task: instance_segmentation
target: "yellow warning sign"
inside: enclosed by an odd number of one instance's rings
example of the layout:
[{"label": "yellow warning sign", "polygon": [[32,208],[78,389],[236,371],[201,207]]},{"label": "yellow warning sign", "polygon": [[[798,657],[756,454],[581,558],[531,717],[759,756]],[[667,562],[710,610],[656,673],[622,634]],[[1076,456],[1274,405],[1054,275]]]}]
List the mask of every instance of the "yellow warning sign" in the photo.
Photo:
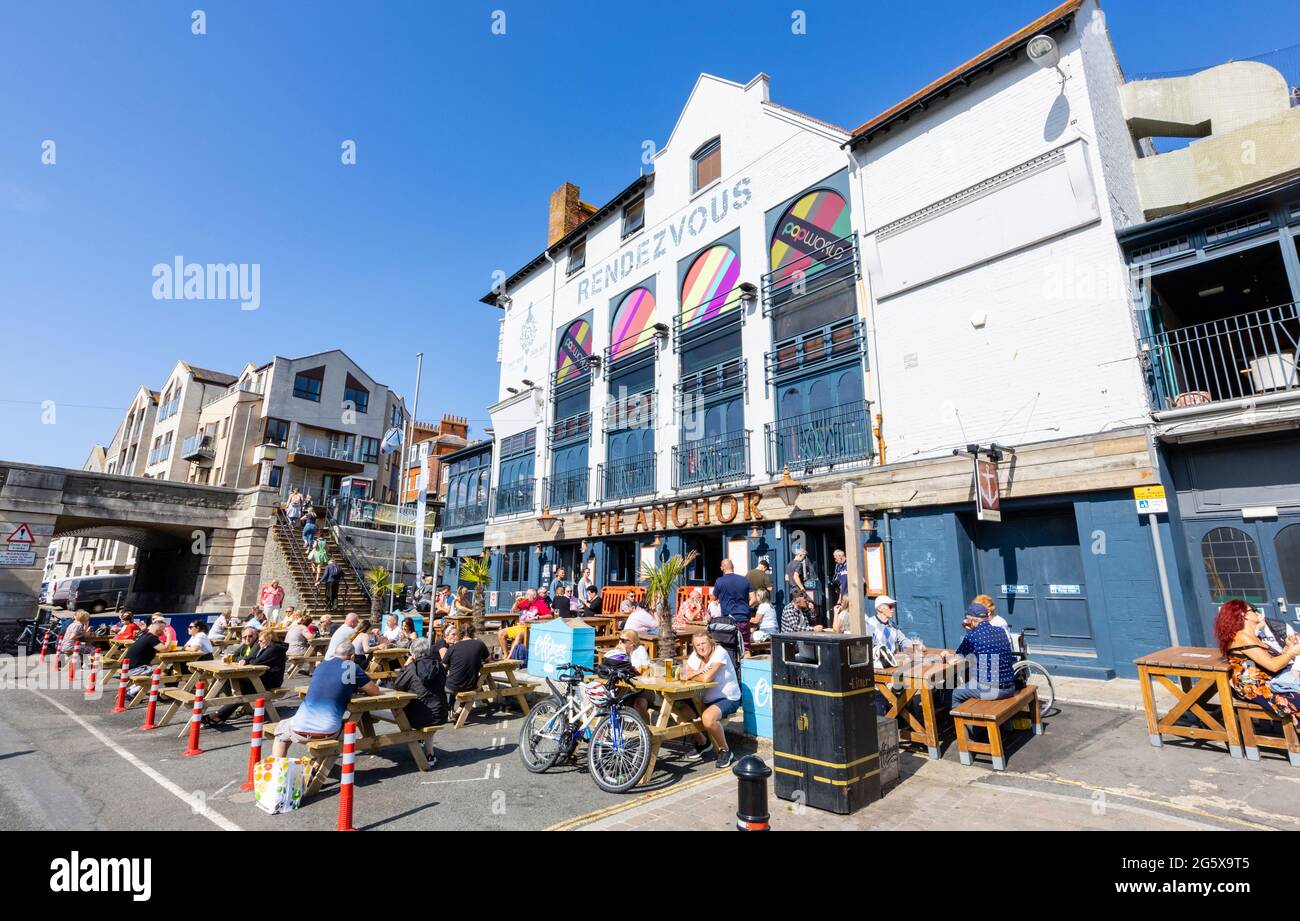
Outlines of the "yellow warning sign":
[{"label": "yellow warning sign", "polygon": [[1165,489],[1163,485],[1148,486],[1133,487],[1134,498],[1138,500],[1166,499]]}]

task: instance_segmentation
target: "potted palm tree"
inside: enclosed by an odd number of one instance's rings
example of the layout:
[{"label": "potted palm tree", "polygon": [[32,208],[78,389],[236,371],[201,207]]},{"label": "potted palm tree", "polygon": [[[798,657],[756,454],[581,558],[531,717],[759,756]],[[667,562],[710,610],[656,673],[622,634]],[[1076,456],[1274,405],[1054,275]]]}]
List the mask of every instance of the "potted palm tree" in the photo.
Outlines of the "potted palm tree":
[{"label": "potted palm tree", "polygon": [[675,646],[675,635],[668,601],[686,570],[698,558],[698,551],[691,550],[684,557],[678,553],[658,565],[643,564],[639,580],[647,585],[647,606],[655,613],[660,641],[658,659],[665,662],[672,659]]},{"label": "potted palm tree", "polygon": [[476,634],[481,634],[484,628],[486,600],[486,587],[492,580],[489,556],[485,553],[480,556],[463,558],[460,567],[460,581],[472,583],[472,620]]},{"label": "potted palm tree", "polygon": [[365,574],[366,580],[370,595],[370,624],[378,624],[382,612],[385,595],[393,588],[393,584],[390,572],[383,566],[370,569]]}]

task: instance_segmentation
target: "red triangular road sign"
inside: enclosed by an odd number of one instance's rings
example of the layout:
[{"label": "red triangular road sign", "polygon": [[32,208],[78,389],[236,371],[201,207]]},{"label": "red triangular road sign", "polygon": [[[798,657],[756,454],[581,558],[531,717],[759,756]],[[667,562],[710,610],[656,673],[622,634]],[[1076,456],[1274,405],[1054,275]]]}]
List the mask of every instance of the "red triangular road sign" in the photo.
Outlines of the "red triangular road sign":
[{"label": "red triangular road sign", "polygon": [[29,527],[26,523],[22,523],[8,536],[7,541],[10,543],[34,543],[34,537]]}]

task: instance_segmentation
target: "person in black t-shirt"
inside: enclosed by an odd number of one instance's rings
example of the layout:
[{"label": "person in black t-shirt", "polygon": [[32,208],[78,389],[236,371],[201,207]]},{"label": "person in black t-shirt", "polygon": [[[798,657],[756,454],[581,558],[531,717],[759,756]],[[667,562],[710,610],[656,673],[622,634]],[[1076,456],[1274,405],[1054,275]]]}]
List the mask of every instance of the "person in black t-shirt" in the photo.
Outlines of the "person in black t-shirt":
[{"label": "person in black t-shirt", "polygon": [[456,706],[455,695],[463,691],[472,691],[477,689],[480,669],[489,659],[488,647],[476,637],[473,624],[466,624],[461,631],[462,638],[450,645],[445,661],[447,672],[445,687],[448,697],[448,703],[452,710],[451,717],[453,721],[459,717],[459,710]]},{"label": "person in black t-shirt", "polygon": [[133,642],[123,657],[129,666],[128,675],[133,676],[147,674],[151,672],[158,648],[164,645],[163,637],[165,629],[163,623],[155,622]]}]

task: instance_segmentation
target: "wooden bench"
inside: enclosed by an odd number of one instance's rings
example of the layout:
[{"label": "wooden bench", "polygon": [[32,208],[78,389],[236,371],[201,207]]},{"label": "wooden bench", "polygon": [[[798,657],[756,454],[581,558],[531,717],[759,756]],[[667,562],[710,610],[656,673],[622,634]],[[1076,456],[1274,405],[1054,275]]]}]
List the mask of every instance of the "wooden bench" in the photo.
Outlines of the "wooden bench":
[{"label": "wooden bench", "polygon": [[476,689],[458,692],[455,697],[459,712],[455,724],[456,728],[463,728],[477,701],[494,701],[504,704],[510,697],[514,699],[524,715],[529,714],[530,706],[527,699],[527,694],[539,690],[535,685],[519,683],[516,673],[525,663],[507,659],[485,663],[481,668]]},{"label": "wooden bench", "polygon": [[[1035,736],[1042,734],[1041,710],[1035,686],[1030,685],[1008,698],[993,700],[971,699],[960,704],[951,711],[955,728],[960,760],[963,765],[973,765],[975,754],[990,754],[994,770],[1006,770],[1006,759],[1002,737],[1002,726],[1018,714],[1028,713]],[[988,734],[988,743],[972,741],[968,729],[974,727],[984,728]]]},{"label": "wooden bench", "polygon": [[646,589],[642,586],[607,586],[602,589],[601,596],[601,613],[607,616],[619,616],[622,600],[629,598],[635,602],[641,600],[645,595]]},{"label": "wooden bench", "polygon": [[[1291,720],[1278,717],[1257,704],[1239,699],[1234,699],[1234,708],[1237,714],[1246,760],[1260,761],[1259,748],[1265,748],[1286,751],[1291,766],[1300,767],[1300,739]],[[1255,720],[1264,720],[1279,723],[1282,732],[1281,736],[1269,735],[1257,735],[1254,725]]]}]

